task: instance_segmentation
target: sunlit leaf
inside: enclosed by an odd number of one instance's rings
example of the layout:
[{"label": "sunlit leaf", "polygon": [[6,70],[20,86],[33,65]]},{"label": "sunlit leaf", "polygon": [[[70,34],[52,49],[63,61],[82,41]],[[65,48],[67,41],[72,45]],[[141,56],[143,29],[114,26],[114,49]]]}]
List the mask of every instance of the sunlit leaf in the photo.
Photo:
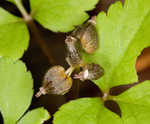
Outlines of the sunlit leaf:
[{"label": "sunlit leaf", "polygon": [[87,16],[89,15],[85,12],[93,9],[98,1],[99,0],[30,0],[31,8],[31,9],[33,12],[33,18],[46,28],[53,31],[58,32],[66,32],[70,31],[74,29],[74,26],[82,24],[83,22],[87,20],[89,16]]},{"label": "sunlit leaf", "polygon": [[3,57],[9,57],[15,60],[21,58],[25,50],[28,48],[29,36],[28,30],[26,25],[22,20],[22,19],[11,14],[2,8],[0,8],[0,56]]},{"label": "sunlit leaf", "polygon": [[1,110],[4,121],[5,124],[15,124],[16,122],[23,114],[29,106],[31,102],[33,93],[33,82],[32,78],[31,73],[27,71],[25,65],[20,61],[16,61],[14,62],[9,59],[0,59],[0,110]]},{"label": "sunlit leaf", "polygon": [[49,113],[47,112],[48,111],[43,108],[38,108],[36,109],[35,109],[31,111],[30,111],[20,120],[18,124],[43,124],[44,121],[49,119],[50,117]]},{"label": "sunlit leaf", "polygon": [[99,47],[97,51],[93,54],[91,55],[84,54],[84,60],[88,62],[92,62],[100,64],[103,68],[104,68],[105,72],[104,76],[100,79],[94,82],[100,87],[104,90],[107,90],[112,87],[118,85],[132,83],[138,81],[137,74],[136,75],[135,65],[137,57],[137,55],[138,57],[143,49],[144,48],[150,46],[150,27],[149,29],[150,23],[150,1],[148,0],[126,0],[124,6],[119,2],[116,3],[109,8],[107,15],[103,12],[100,13],[97,18],[97,28],[99,36]]}]

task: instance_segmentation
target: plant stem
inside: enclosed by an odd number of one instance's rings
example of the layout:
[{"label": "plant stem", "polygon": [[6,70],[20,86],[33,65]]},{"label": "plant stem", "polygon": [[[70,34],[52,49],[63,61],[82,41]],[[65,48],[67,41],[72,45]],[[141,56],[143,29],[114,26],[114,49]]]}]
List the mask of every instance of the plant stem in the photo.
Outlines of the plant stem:
[{"label": "plant stem", "polygon": [[23,5],[21,0],[15,0],[15,3],[17,7],[21,13],[25,21],[27,22],[31,20],[32,20],[32,18],[27,12]]},{"label": "plant stem", "polygon": [[105,101],[107,100],[109,95],[109,91],[105,91],[103,94],[102,100]]},{"label": "plant stem", "polygon": [[47,45],[42,38],[42,37],[36,25],[33,20],[32,16],[29,14],[28,13],[24,7],[22,3],[22,0],[15,0],[15,3],[17,7],[21,13],[23,17],[24,20],[30,29],[33,36],[34,36],[35,40],[38,44],[42,50],[45,56],[47,56],[49,63],[53,65],[55,64],[55,62],[50,53],[49,47]]},{"label": "plant stem", "polygon": [[66,75],[71,76],[72,72],[74,71],[75,67],[70,66],[65,72]]},{"label": "plant stem", "polygon": [[31,21],[30,21],[27,23],[30,29],[32,34],[35,39],[35,40],[39,45],[46,57],[47,57],[50,64],[55,65],[55,62],[51,54],[50,53],[49,47],[48,46],[44,41],[42,38],[42,37],[36,25],[32,19]]}]

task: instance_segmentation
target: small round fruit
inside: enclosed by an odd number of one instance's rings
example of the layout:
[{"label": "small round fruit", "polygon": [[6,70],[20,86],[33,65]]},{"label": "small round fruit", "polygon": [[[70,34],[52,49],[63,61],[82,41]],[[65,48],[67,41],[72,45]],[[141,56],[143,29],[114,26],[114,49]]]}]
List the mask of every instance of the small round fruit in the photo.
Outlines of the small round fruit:
[{"label": "small round fruit", "polygon": [[54,66],[48,70],[45,75],[43,81],[42,87],[40,87],[40,91],[36,94],[36,97],[38,97],[42,95],[48,94],[52,94],[63,95],[68,92],[72,85],[72,79],[65,74],[65,69],[61,66]]},{"label": "small round fruit", "polygon": [[67,49],[68,53],[66,59],[67,62],[70,66],[75,67],[80,66],[80,65],[82,62],[79,49],[78,46],[78,44],[77,39],[71,36],[67,36],[66,41],[65,39],[66,46],[67,44]]},{"label": "small round fruit", "polygon": [[94,52],[95,52],[98,47],[98,36],[96,28],[96,22],[94,17],[91,19],[86,23],[82,25],[73,31],[72,35],[78,38],[81,42],[82,47],[86,52],[90,54]]},{"label": "small round fruit", "polygon": [[77,74],[73,77],[76,79],[80,79],[81,81],[88,80],[96,80],[103,76],[104,74],[104,69],[100,66],[97,64],[91,63],[93,64],[87,64],[83,67],[83,71],[82,71],[78,74]]}]

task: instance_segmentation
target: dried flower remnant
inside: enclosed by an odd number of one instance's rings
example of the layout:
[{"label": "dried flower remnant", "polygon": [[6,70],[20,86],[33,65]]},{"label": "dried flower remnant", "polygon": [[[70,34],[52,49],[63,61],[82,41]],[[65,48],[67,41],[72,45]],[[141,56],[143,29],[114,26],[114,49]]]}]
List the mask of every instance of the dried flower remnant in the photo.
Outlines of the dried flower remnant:
[{"label": "dried flower remnant", "polygon": [[83,68],[83,72],[82,70],[79,74],[75,74],[74,79],[80,79],[81,81],[88,80],[96,80],[103,76],[104,74],[104,69],[100,66],[97,64],[91,63],[93,64],[86,64]]},{"label": "dried flower remnant", "polygon": [[67,51],[68,53],[66,59],[67,63],[72,67],[77,67],[81,65],[82,63],[82,62],[79,49],[78,46],[78,42],[76,41],[78,41],[75,37],[69,36],[68,35],[65,41],[65,42],[67,46]]},{"label": "dried flower remnant", "polygon": [[95,51],[98,47],[98,36],[96,28],[96,16],[93,16],[88,22],[82,25],[77,28],[72,32],[72,36],[76,37],[77,38],[81,41],[82,48],[88,53],[90,54],[94,52],[95,52]]},{"label": "dried flower remnant", "polygon": [[41,86],[39,91],[36,95],[36,97],[40,97],[42,95],[48,94],[52,94],[63,95],[68,92],[72,85],[72,79],[68,76],[65,74],[65,69],[63,67],[59,66],[54,66],[48,70],[44,77],[42,87]]}]

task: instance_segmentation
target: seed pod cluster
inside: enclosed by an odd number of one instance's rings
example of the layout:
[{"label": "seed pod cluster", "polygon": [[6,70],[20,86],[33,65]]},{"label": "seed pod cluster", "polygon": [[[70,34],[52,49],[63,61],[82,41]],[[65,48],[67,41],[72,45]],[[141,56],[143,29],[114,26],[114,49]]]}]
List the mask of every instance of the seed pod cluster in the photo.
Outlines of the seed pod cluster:
[{"label": "seed pod cluster", "polygon": [[78,67],[78,66],[82,68],[84,70],[80,72],[81,73],[75,75],[74,78],[82,80],[82,81],[87,80],[96,80],[102,76],[103,76],[104,72],[103,68],[101,67],[97,64],[91,63],[93,64],[87,64],[83,63],[80,53],[80,49],[77,46],[79,40],[80,42],[82,47],[87,53],[91,53],[95,52],[95,51],[98,47],[98,37],[96,29],[96,18],[95,16],[86,23],[78,27],[74,30],[70,36],[67,36],[66,41],[65,39],[66,46],[67,44],[68,55],[66,59],[69,65],[73,67]]},{"label": "seed pod cluster", "polygon": [[87,53],[91,53],[95,52],[95,51],[98,47],[98,37],[96,29],[96,17],[94,17],[96,16],[92,17],[89,21],[82,25],[78,27],[72,32],[70,36],[67,36],[65,42],[67,46],[68,54],[66,60],[70,66],[75,67],[81,66],[83,64],[80,53],[80,48],[78,46],[80,42],[82,47]]},{"label": "seed pod cluster", "polygon": [[38,97],[42,95],[48,94],[52,94],[63,95],[68,92],[72,85],[72,79],[65,74],[65,69],[63,67],[59,66],[54,66],[48,70],[45,75],[43,81],[42,87],[40,87],[40,89],[38,93],[37,92],[36,97]]},{"label": "seed pod cluster", "polygon": [[42,86],[39,91],[35,96],[38,97],[42,96],[40,95],[51,94],[63,95],[66,93],[71,89],[72,85],[72,80],[70,76],[74,69],[80,67],[82,68],[82,71],[74,76],[75,79],[79,79],[83,81],[86,80],[96,80],[102,76],[103,76],[104,72],[103,68],[101,67],[97,64],[91,63],[92,64],[87,64],[83,63],[80,53],[79,43],[81,43],[82,48],[88,53],[93,53],[98,47],[98,38],[96,28],[96,24],[95,17],[94,17],[86,23],[82,25],[73,31],[71,35],[66,37],[65,43],[66,43],[68,53],[66,59],[67,63],[71,66],[70,67],[66,72],[65,69],[61,66],[54,66],[47,71],[44,77],[43,81]]},{"label": "seed pod cluster", "polygon": [[98,64],[90,63],[92,64],[87,64],[83,67],[83,71],[82,71],[78,74],[77,74],[73,77],[76,79],[80,79],[81,81],[88,80],[96,80],[103,76],[104,74],[104,69],[100,66]]}]

